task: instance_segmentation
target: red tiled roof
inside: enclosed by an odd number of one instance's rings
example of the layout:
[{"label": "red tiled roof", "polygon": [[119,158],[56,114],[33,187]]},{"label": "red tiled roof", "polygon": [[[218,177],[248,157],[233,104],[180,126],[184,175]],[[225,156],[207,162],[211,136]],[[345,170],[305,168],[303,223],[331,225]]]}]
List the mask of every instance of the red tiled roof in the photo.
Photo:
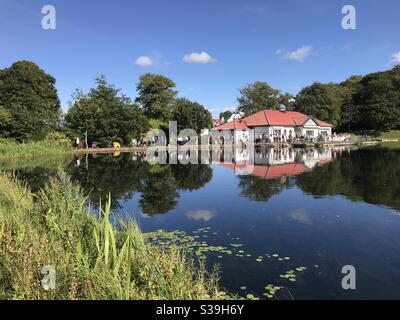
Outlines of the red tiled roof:
[{"label": "red tiled roof", "polygon": [[[221,162],[217,164],[232,170],[243,170],[249,173],[253,176],[268,180],[272,179],[276,179],[285,176],[296,176],[306,172],[310,172],[312,170],[303,163],[292,163],[276,165],[252,165],[244,163],[239,163]],[[330,162],[330,160],[321,160],[318,165],[323,165]]]},{"label": "red tiled roof", "polygon": [[239,163],[218,163],[219,165],[232,170],[243,170],[249,173],[253,176],[268,180],[271,179],[275,179],[279,178],[283,176],[295,176],[311,170],[302,163],[294,163],[278,165],[267,166],[259,165],[254,165]]},{"label": "red tiled roof", "polygon": [[226,130],[232,130],[236,129],[241,130],[245,130],[249,129],[246,124],[243,120],[234,120],[230,122],[228,122],[226,123],[211,129],[211,130],[215,131]]},{"label": "red tiled roof", "polygon": [[[263,110],[247,117],[239,121],[235,121],[240,124],[237,129],[248,129],[248,127],[263,126],[300,126],[304,124],[310,117],[301,113],[292,111],[283,112],[275,110]],[[220,130],[235,129],[235,122],[230,122],[223,125],[225,127],[216,127],[215,130]],[[313,119],[319,126],[324,127],[332,127],[332,125],[317,119]]]},{"label": "red tiled roof", "polygon": [[332,125],[326,122],[316,119],[315,120],[319,126],[324,127],[332,127]]},{"label": "red tiled roof", "polygon": [[292,111],[284,112],[279,111],[275,110],[264,110],[249,116],[243,119],[248,126],[263,126],[267,125],[271,126],[275,125],[292,126],[296,126],[303,125],[310,117],[301,113]]},{"label": "red tiled roof", "polygon": [[223,120],[218,118],[214,118],[216,119],[213,119],[213,122],[218,125],[221,125],[223,122]]}]

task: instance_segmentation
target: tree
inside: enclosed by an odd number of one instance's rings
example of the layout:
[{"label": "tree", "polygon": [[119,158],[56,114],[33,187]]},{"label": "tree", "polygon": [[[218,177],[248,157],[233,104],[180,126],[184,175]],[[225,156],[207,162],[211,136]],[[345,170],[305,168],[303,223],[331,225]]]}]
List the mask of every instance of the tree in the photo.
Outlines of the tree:
[{"label": "tree", "polygon": [[282,104],[286,106],[286,110],[289,111],[293,111],[295,108],[295,97],[292,95],[288,93],[284,93],[283,95],[282,93],[278,96],[277,101],[277,105]]},{"label": "tree", "polygon": [[335,127],[339,123],[341,113],[341,109],[343,102],[343,89],[337,84],[332,83],[324,84],[316,82],[308,87],[303,88],[296,97],[295,110],[305,114],[330,123]]},{"label": "tree", "polygon": [[104,147],[110,146],[114,139],[121,139],[124,144],[129,144],[133,138],[137,138],[143,133],[147,131],[147,120],[141,108],[125,96],[119,94],[120,90],[109,84],[103,76],[96,79],[97,87],[91,89],[88,94],[84,94],[78,90],[74,96],[74,101],[67,113],[65,119],[65,123],[70,135],[75,136],[87,136],[88,143],[98,142]]},{"label": "tree", "polygon": [[227,110],[228,111],[221,112],[219,116],[219,119],[224,119],[226,121],[234,114],[231,111]]},{"label": "tree", "polygon": [[361,80],[361,89],[354,95],[354,102],[360,111],[360,124],[364,129],[385,130],[400,128],[400,68],[397,66],[390,71],[373,73],[366,76]]},{"label": "tree", "polygon": [[203,106],[196,102],[193,102],[185,98],[180,98],[175,101],[172,109],[171,120],[177,121],[179,131],[185,129],[192,129],[199,133],[200,133],[202,129],[212,128],[212,116],[210,112]]},{"label": "tree", "polygon": [[341,109],[341,113],[340,120],[338,126],[342,131],[347,131],[349,132],[355,129],[362,129],[359,127],[360,121],[360,111],[358,107],[354,102],[354,95],[360,90],[362,77],[360,76],[352,76],[340,84],[343,89],[343,99]]},{"label": "tree", "polygon": [[13,64],[8,68],[0,70],[0,119],[2,132],[0,133],[3,137],[16,139],[18,141],[22,141],[26,139],[39,140],[44,138],[48,132],[53,130],[57,124],[61,113],[60,102],[55,85],[56,81],[54,77],[46,73],[35,63],[28,61],[20,61]]},{"label": "tree", "polygon": [[247,116],[266,109],[275,109],[279,103],[279,99],[281,95],[279,90],[274,89],[264,82],[256,82],[246,86],[240,90],[240,97],[237,99],[239,104],[238,109],[239,112],[243,112],[245,116]]},{"label": "tree", "polygon": [[163,121],[168,121],[173,103],[177,92],[173,89],[177,86],[173,81],[161,75],[148,73],[141,76],[139,80],[140,80],[137,86],[138,95],[136,102],[143,108],[146,115],[149,119],[157,119]]},{"label": "tree", "polygon": [[0,134],[5,137],[9,135],[9,132],[7,131],[7,127],[10,123],[12,118],[11,113],[5,108],[0,106],[0,128],[1,132]]}]

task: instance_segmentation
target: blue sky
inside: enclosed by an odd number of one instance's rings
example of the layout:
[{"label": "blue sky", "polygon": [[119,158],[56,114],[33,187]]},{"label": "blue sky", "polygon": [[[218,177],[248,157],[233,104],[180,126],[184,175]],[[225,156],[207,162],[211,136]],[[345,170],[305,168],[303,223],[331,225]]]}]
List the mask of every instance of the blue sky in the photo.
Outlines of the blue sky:
[{"label": "blue sky", "polygon": [[[295,95],[301,88],[315,82],[343,81],[351,75],[389,69],[397,58],[400,63],[400,0],[350,0],[346,1],[294,0],[266,1],[220,0],[157,0],[136,1],[128,0],[100,1],[90,0],[81,1],[71,0],[0,0],[0,68],[6,67],[18,60],[26,59],[34,61],[57,79],[57,87],[64,109],[76,87],[87,91],[93,84],[96,76],[103,74],[126,94],[132,98],[136,96],[136,84],[140,75],[147,72],[159,73],[167,76],[176,82],[179,94],[203,104],[215,114],[236,104],[239,88],[254,81],[265,81],[273,87]],[[345,30],[341,27],[342,7],[349,3],[357,9],[357,30]],[[56,8],[57,30],[42,30],[42,7],[48,3]],[[141,65],[136,63],[140,56]]]}]

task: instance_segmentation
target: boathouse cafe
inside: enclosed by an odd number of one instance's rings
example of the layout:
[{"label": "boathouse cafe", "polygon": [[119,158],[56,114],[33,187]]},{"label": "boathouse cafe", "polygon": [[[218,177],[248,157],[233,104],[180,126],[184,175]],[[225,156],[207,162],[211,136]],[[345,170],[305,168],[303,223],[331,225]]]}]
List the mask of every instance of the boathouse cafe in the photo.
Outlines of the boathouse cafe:
[{"label": "boathouse cafe", "polygon": [[220,137],[237,142],[241,142],[245,144],[261,141],[270,143],[277,142],[290,142],[298,140],[314,141],[330,141],[332,133],[332,125],[325,122],[298,112],[286,111],[286,107],[282,105],[276,110],[264,110],[239,120],[234,120],[213,128],[210,133],[213,138]]}]

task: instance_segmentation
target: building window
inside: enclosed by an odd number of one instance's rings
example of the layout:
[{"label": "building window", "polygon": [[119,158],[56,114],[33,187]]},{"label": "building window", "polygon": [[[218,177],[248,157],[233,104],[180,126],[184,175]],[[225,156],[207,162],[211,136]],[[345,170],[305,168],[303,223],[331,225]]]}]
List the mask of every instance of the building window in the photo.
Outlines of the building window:
[{"label": "building window", "polygon": [[307,130],[306,133],[307,136],[314,136],[314,130]]}]

